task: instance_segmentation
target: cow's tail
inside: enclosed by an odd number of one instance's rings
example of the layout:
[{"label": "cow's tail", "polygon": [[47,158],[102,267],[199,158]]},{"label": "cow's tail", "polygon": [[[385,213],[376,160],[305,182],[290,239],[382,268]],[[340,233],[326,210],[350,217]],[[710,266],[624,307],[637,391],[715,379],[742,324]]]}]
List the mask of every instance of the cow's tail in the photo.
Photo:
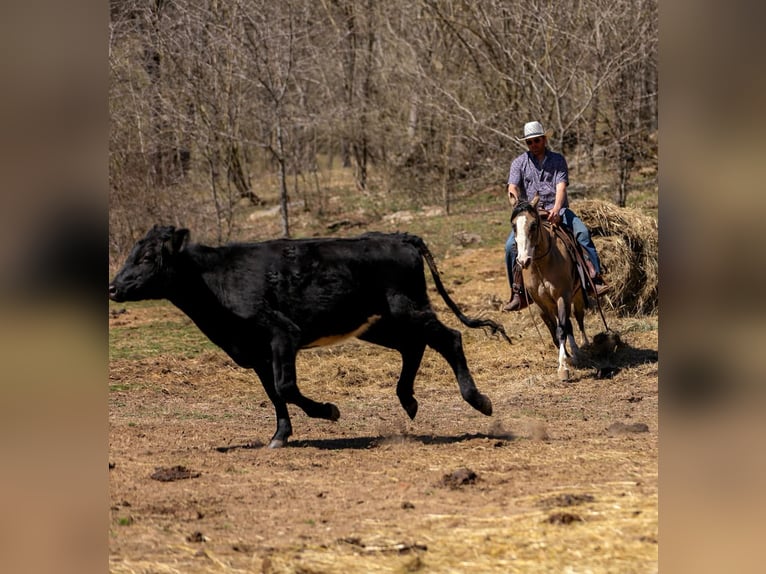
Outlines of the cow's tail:
[{"label": "cow's tail", "polygon": [[503,326],[489,319],[472,318],[465,315],[450,297],[445,288],[441,280],[440,274],[430,251],[422,238],[412,235],[407,235],[407,240],[416,247],[427,264],[430,270],[437,290],[445,302],[455,315],[459,318],[462,323],[471,328],[487,328],[493,334],[500,334],[510,345],[512,343]]}]

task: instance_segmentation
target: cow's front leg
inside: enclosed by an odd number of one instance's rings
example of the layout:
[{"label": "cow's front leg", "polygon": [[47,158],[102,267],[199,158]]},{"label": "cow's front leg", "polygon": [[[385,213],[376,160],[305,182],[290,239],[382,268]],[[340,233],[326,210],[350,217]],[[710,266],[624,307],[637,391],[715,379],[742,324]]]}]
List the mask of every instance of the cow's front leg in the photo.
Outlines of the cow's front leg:
[{"label": "cow's front leg", "polygon": [[297,345],[293,344],[287,337],[277,337],[272,340],[272,362],[276,392],[280,399],[288,403],[294,404],[301,408],[309,417],[325,419],[335,421],[340,418],[340,413],[337,407],[331,403],[319,403],[304,396],[300,391],[297,385],[295,363],[297,351]]},{"label": "cow's front leg", "polygon": [[266,363],[255,370],[267,394],[275,408],[277,421],[277,429],[268,446],[270,448],[279,448],[285,445],[292,434],[292,428],[286,402],[280,397],[276,391],[271,364]]}]

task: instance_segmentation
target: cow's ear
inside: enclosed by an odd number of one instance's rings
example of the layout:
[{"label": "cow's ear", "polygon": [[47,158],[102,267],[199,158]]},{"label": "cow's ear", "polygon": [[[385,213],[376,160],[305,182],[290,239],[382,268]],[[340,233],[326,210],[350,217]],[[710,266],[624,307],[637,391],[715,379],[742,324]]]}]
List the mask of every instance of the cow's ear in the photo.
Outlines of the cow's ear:
[{"label": "cow's ear", "polygon": [[188,243],[189,239],[190,233],[188,229],[183,228],[181,229],[174,229],[172,233],[171,244],[171,253],[178,253],[185,249]]}]

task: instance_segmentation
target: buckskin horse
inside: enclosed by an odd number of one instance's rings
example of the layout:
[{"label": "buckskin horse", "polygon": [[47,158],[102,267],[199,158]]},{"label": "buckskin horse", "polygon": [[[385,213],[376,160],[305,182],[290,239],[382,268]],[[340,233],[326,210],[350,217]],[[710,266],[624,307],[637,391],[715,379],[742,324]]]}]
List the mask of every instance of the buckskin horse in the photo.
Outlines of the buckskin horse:
[{"label": "buckskin horse", "polygon": [[514,206],[510,223],[514,227],[518,251],[517,260],[521,267],[525,291],[521,296],[529,296],[539,306],[541,318],[548,328],[559,353],[558,375],[563,382],[569,379],[569,354],[566,347],[567,341],[572,355],[577,356],[579,349],[574,338],[571,317],[572,311],[578,324],[585,345],[589,343],[583,324],[584,312],[588,305],[582,272],[578,267],[575,243],[560,235],[566,232],[543,219],[537,208],[539,195],[530,202],[521,200]]}]

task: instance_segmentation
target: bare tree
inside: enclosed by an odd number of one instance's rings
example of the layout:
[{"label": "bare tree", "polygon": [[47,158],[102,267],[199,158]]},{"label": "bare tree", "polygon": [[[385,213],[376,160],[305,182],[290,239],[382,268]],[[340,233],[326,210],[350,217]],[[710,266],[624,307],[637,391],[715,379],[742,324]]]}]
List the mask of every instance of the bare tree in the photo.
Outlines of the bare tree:
[{"label": "bare tree", "polygon": [[[251,182],[266,172],[276,173],[283,235],[290,235],[290,191],[322,209],[317,155],[340,156],[352,170],[358,189],[369,195],[381,187],[369,175],[375,165],[386,189],[406,192],[414,203],[439,198],[449,213],[453,191],[477,181],[503,181],[509,159],[521,150],[514,138],[523,122],[536,118],[555,129],[553,145],[573,156],[573,168],[614,172],[616,202],[624,206],[637,164],[653,159],[648,138],[657,128],[657,0],[564,0],[553,9],[546,0],[533,0],[523,5],[507,0],[427,0],[375,3],[371,0],[285,0],[277,3],[264,0],[152,0],[112,0],[110,28],[110,176],[113,229],[131,243],[139,221],[194,219],[224,240],[235,233],[239,214],[261,201]],[[305,176],[313,174],[319,201],[311,202]]]}]

